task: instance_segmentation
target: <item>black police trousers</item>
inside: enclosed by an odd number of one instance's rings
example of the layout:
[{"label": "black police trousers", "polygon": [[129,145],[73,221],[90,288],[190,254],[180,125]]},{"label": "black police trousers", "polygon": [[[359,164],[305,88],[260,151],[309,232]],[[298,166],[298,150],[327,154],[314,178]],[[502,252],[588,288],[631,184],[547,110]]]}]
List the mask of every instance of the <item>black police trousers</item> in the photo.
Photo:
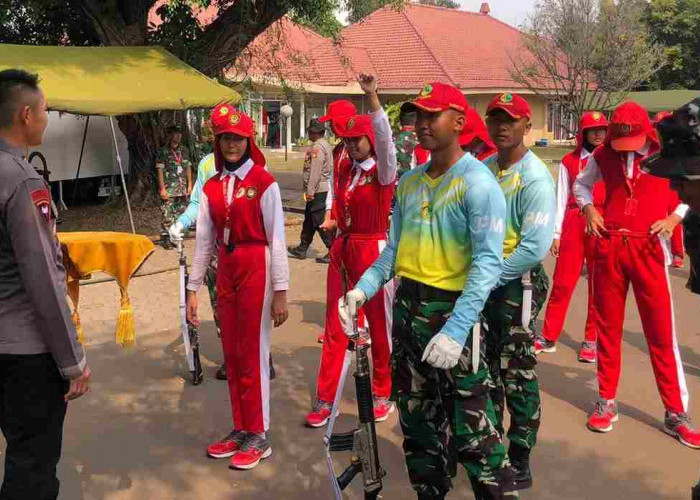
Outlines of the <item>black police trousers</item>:
[{"label": "black police trousers", "polygon": [[64,397],[70,383],[62,378],[51,354],[23,355],[0,354],[0,427],[7,443],[4,478],[0,493],[0,500],[54,500],[58,497],[59,481],[55,474],[61,453],[63,425],[67,407]]}]

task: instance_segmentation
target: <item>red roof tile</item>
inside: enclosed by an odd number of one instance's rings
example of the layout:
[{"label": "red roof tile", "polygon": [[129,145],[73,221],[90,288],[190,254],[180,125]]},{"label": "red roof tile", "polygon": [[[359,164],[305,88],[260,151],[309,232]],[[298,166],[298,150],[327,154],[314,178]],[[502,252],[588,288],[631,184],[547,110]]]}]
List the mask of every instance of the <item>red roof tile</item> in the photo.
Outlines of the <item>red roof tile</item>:
[{"label": "red roof tile", "polygon": [[237,71],[230,71],[228,76],[238,79],[244,74],[273,78],[281,77],[291,81],[331,86],[343,86],[353,82],[357,73],[370,71],[378,74],[380,90],[415,92],[431,81],[441,81],[465,89],[495,90],[505,88],[523,88],[510,77],[511,55],[522,53],[521,32],[489,15],[417,4],[407,4],[400,10],[387,6],[373,13],[363,20],[344,29],[339,43],[300,26],[286,17],[275,23],[249,46],[234,66]]},{"label": "red roof tile", "polygon": [[463,88],[486,88],[521,87],[512,80],[509,73],[510,62],[509,53],[516,53],[521,46],[521,33],[516,29],[488,15],[457,10],[417,4],[408,4],[402,10],[386,7],[378,10],[359,23],[350,26],[343,31],[343,40],[353,45],[365,47],[379,75],[381,88],[385,90],[396,89],[419,89],[423,84],[432,80],[439,80]]}]

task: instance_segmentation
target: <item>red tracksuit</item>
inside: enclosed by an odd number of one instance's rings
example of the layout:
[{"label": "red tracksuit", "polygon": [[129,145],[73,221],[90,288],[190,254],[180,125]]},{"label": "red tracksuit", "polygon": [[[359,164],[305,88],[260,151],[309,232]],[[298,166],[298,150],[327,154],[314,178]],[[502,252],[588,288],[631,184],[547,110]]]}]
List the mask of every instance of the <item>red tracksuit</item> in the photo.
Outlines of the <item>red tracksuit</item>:
[{"label": "red tracksuit", "polygon": [[[561,161],[557,193],[557,226],[555,230],[555,238],[560,240],[559,254],[554,272],[552,289],[546,311],[542,333],[544,338],[550,341],[556,341],[560,336],[573,293],[585,262],[588,274],[588,303],[587,316],[584,333],[584,340],[595,343],[597,335],[597,317],[594,300],[593,287],[595,244],[595,237],[586,234],[586,219],[577,204],[573,192],[573,185],[576,178],[587,163],[590,153],[580,145],[575,151],[566,155]],[[605,194],[604,184],[598,181],[594,188],[593,197],[596,208],[601,212]]]},{"label": "red tracksuit", "polygon": [[685,412],[687,407],[688,394],[677,342],[670,285],[667,266],[671,262],[667,242],[649,234],[652,223],[667,218],[670,189],[669,181],[643,173],[639,166],[641,159],[657,150],[658,146],[653,144],[648,151],[629,153],[635,157],[630,163],[628,154],[615,151],[608,145],[599,147],[574,186],[580,206],[590,203],[583,194],[596,178],[602,178],[606,189],[604,212],[606,235],[596,241],[594,281],[596,305],[600,318],[600,327],[597,349],[597,374],[600,397],[609,400],[616,398],[621,366],[621,344],[627,292],[631,283],[635,295],[659,392],[666,410],[673,412]]},{"label": "red tracksuit", "polygon": [[218,266],[217,281],[218,309],[234,425],[234,429],[255,433],[265,432],[269,427],[269,361],[272,299],[274,291],[288,289],[288,272],[284,242],[284,223],[279,188],[273,177],[261,166],[249,161],[234,173],[217,174],[204,185],[197,225],[197,244],[190,283],[195,288],[201,281],[203,255],[210,251],[214,241],[218,242]]},{"label": "red tracksuit", "polygon": [[[670,240],[671,244],[671,250],[673,257],[677,256],[684,257],[685,253],[683,223],[677,225]],[[669,214],[673,212],[680,202],[677,192],[675,190],[671,190],[671,200],[669,204]]]},{"label": "red tracksuit", "polygon": [[[327,284],[327,298],[325,332],[321,362],[317,382],[317,395],[319,400],[329,402],[334,400],[348,340],[338,319],[338,302],[344,292],[342,266],[347,274],[347,290],[352,289],[365,271],[373,264],[385,246],[389,221],[390,207],[395,185],[395,158],[392,164],[383,167],[390,171],[380,174],[376,158],[371,158],[359,165],[347,157],[340,162],[336,180],[333,207],[333,218],[337,221],[339,233],[331,248]],[[391,330],[393,299],[393,284],[388,284],[362,307],[370,331],[373,368],[373,395],[379,398],[389,398],[391,391],[390,357],[391,353]],[[389,146],[393,157],[393,144],[387,122],[384,140],[380,142],[378,130],[376,148]],[[392,181],[384,184],[379,181],[384,176]],[[390,153],[382,150],[378,154]]]}]

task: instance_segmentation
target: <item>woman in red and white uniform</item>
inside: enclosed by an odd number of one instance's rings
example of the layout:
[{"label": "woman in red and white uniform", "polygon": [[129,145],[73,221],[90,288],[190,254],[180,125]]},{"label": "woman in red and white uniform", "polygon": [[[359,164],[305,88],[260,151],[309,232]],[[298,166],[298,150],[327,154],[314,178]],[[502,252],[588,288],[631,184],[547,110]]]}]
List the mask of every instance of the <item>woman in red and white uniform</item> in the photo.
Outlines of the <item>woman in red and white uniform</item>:
[{"label": "woman in red and white uniform", "polygon": [[[578,353],[579,362],[594,363],[596,358],[597,318],[593,293],[593,267],[596,239],[591,235],[586,233],[586,219],[577,204],[573,192],[573,185],[577,176],[585,167],[593,151],[604,142],[606,136],[607,122],[606,116],[599,112],[587,112],[582,115],[576,139],[577,143],[576,149],[563,157],[559,170],[557,190],[557,205],[554,240],[550,252],[557,260],[553,278],[553,285],[546,311],[543,330],[535,344],[536,353],[544,352],[551,353],[556,351],[556,343],[561,333],[573,293],[580,276],[585,260],[588,276],[588,310],[584,333],[584,340],[581,344]],[[605,198],[605,189],[602,182],[596,182],[593,193],[594,205],[602,214],[602,208]]]},{"label": "woman in red and white uniform", "polygon": [[204,185],[198,216],[195,255],[188,285],[187,310],[188,320],[199,325],[197,310],[197,292],[204,279],[207,266],[218,245],[218,267],[217,282],[218,308],[233,417],[233,430],[223,439],[206,447],[208,455],[214,458],[231,458],[230,467],[249,470],[273,453],[266,435],[269,428],[269,371],[270,331],[285,322],[288,316],[286,293],[289,283],[283,212],[279,187],[272,175],[266,171],[264,157],[253,141],[254,127],[251,118],[229,105],[218,105],[211,114],[215,137],[214,151],[217,174]]},{"label": "woman in red and white uniform", "polygon": [[[392,133],[388,118],[381,106],[376,91],[377,85],[376,76],[360,75],[358,80],[370,102],[371,114],[353,116],[334,123],[335,133],[343,139],[348,156],[340,162],[337,176],[334,180],[335,190],[331,216],[337,222],[339,233],[331,249],[327,284],[325,337],[317,384],[317,401],[311,412],[306,415],[306,424],[312,427],[321,427],[327,423],[338,383],[348,340],[338,319],[338,302],[343,296],[343,279],[341,265],[347,273],[347,289],[352,289],[364,272],[377,258],[385,246],[389,220],[390,206],[396,181],[397,169]],[[363,310],[370,329],[373,367],[373,385],[375,420],[385,421],[394,408],[388,399],[391,392],[390,358],[391,354],[391,328],[393,297],[393,286],[388,285],[364,306]]]},{"label": "woman in red and white uniform", "polygon": [[476,158],[480,161],[484,162],[498,153],[497,149],[491,140],[484,122],[478,112],[473,108],[468,108],[465,114],[465,124],[459,139],[459,144],[463,151],[471,153]]}]

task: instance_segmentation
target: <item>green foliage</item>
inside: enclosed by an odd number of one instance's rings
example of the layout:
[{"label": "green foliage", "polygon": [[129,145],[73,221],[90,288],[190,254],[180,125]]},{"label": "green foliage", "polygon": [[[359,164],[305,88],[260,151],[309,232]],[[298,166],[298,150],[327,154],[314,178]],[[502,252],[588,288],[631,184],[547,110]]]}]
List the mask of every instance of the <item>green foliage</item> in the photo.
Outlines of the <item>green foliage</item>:
[{"label": "green foliage", "polygon": [[419,0],[419,3],[425,5],[429,5],[448,8],[453,9],[459,9],[460,5],[459,2],[452,0]]},{"label": "green foliage", "polygon": [[294,13],[293,20],[302,25],[315,31],[325,37],[336,38],[340,33],[343,27],[342,23],[338,20],[335,14],[335,5],[339,5],[334,1],[328,1],[323,9],[316,11],[313,16],[301,15]]},{"label": "green foliage", "polygon": [[6,43],[28,45],[98,45],[99,41],[91,22],[70,3],[57,0],[38,0],[33,1],[17,0],[0,0],[0,43]]},{"label": "green foliage", "polygon": [[399,130],[400,126],[399,119],[401,106],[405,102],[397,102],[383,106],[389,118],[392,129],[396,132]]},{"label": "green foliage", "polygon": [[645,19],[650,29],[652,37],[656,42],[664,46],[664,54],[666,65],[657,73],[652,81],[652,87],[659,89],[672,89],[677,88],[700,89],[700,0],[651,0],[646,9]]}]

